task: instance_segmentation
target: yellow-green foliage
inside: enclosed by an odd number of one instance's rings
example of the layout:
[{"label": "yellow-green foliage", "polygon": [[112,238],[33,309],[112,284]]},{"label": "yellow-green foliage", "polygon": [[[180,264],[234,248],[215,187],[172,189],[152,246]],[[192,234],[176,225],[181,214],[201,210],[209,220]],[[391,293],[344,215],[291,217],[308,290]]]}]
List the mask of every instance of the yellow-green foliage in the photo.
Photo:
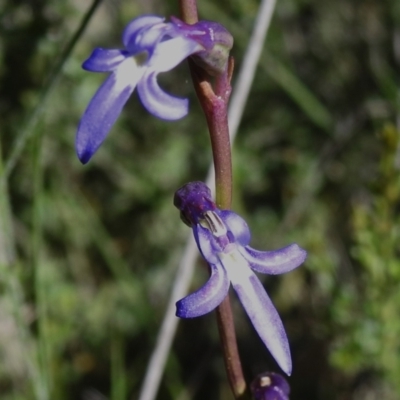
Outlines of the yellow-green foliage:
[{"label": "yellow-green foliage", "polygon": [[400,205],[399,142],[400,133],[391,125],[387,125],[379,134],[380,144],[380,159],[377,174],[369,190],[353,200],[352,211],[352,240],[351,253],[355,260],[353,280],[343,286],[343,291],[334,302],[333,307],[336,322],[341,331],[335,341],[335,349],[332,354],[332,360],[337,367],[354,372],[367,368],[388,376],[392,384],[400,390],[398,378],[400,371],[400,310],[398,306],[400,302]]}]

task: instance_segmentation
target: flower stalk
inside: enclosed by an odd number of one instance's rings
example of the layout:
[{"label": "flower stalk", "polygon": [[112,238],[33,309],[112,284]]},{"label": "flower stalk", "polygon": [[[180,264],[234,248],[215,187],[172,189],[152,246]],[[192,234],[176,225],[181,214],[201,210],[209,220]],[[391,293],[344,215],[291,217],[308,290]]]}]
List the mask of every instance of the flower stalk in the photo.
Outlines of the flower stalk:
[{"label": "flower stalk", "polygon": [[232,188],[232,173],[231,150],[228,122],[228,102],[231,91],[230,81],[233,70],[233,62],[230,58],[225,71],[222,75],[215,78],[214,89],[210,81],[210,77],[190,60],[189,64],[195,89],[199,99],[205,115],[210,135],[215,173],[216,191],[216,203],[218,207],[225,209],[231,208]]},{"label": "flower stalk", "polygon": [[179,1],[180,9],[180,14],[183,21],[189,24],[193,24],[197,22],[198,22],[197,1],[198,0],[181,0]]},{"label": "flower stalk", "polygon": [[[194,86],[205,115],[210,135],[215,172],[216,198],[217,207],[230,210],[232,198],[232,171],[231,150],[228,121],[228,102],[231,91],[230,82],[233,70],[233,61],[230,57],[224,73],[214,78],[214,89],[211,82],[212,78],[200,68],[192,60],[188,60]],[[231,389],[234,395],[235,399],[242,400],[249,398],[249,391],[243,373],[238,349],[231,305],[228,294],[216,310],[218,328],[223,351],[224,362]],[[196,0],[180,0],[181,19],[185,22],[191,24],[198,22],[197,4]]]}]

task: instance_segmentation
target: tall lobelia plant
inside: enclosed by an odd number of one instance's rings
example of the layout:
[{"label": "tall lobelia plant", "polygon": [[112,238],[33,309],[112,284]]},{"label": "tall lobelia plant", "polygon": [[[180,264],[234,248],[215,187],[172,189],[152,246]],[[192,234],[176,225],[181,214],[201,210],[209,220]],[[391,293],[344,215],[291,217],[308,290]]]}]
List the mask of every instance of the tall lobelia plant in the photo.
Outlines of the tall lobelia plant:
[{"label": "tall lobelia plant", "polygon": [[[242,218],[230,210],[232,193],[232,164],[227,112],[233,68],[233,61],[229,54],[234,39],[225,28],[216,22],[198,21],[196,2],[192,0],[180,0],[182,20],[174,17],[167,23],[163,17],[151,15],[138,17],[128,24],[122,35],[123,49],[107,49],[97,48],[83,64],[83,68],[89,71],[109,74],[90,102],[79,124],[76,140],[76,152],[82,163],[87,163],[102,144],[135,87],[144,106],[152,115],[165,120],[177,120],[188,114],[188,101],[164,92],[157,83],[157,74],[171,70],[188,57],[194,86],[204,112],[210,135],[215,170],[216,200],[211,199],[211,190],[202,182],[192,182],[183,186],[175,193],[174,204],[180,211],[182,220],[191,227],[200,253],[209,265],[210,278],[202,288],[177,302],[176,315],[181,318],[194,318],[216,310],[219,330],[228,378],[235,398],[244,399],[250,397],[250,390],[244,378],[236,342],[235,331],[228,292],[231,283],[258,334],[284,372],[289,376],[293,370],[288,340],[281,319],[259,280],[253,271],[274,275],[288,272],[300,265],[306,259],[306,252],[295,243],[277,251],[258,251],[250,247],[250,229]],[[251,389],[254,399],[288,399],[289,388],[284,378],[274,373],[270,373],[254,380]]]}]

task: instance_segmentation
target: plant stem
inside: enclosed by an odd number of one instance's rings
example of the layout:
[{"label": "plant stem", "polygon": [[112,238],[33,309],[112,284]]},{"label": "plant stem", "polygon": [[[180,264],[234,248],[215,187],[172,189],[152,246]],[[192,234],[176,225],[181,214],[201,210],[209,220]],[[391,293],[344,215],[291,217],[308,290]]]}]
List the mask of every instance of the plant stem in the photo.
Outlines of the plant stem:
[{"label": "plant stem", "polygon": [[193,24],[197,22],[198,20],[197,4],[197,0],[180,0],[179,3],[180,7],[180,11],[181,17],[183,21],[189,24]]},{"label": "plant stem", "polygon": [[217,206],[223,209],[228,209],[231,207],[232,189],[232,174],[231,151],[228,123],[227,110],[227,104],[231,90],[228,77],[228,68],[225,72],[222,77],[216,78],[215,93],[208,76],[190,60],[189,64],[195,89],[205,114],[210,135],[215,172],[216,192],[216,200]]},{"label": "plant stem", "polygon": [[[193,63],[190,63],[192,75],[196,91],[202,105],[206,118],[210,134],[213,156],[215,172],[216,192],[216,201],[218,208],[227,209],[231,208],[232,190],[232,173],[231,150],[227,114],[227,105],[230,93],[230,72],[231,68],[227,68],[224,74],[216,79],[214,92],[209,81],[204,76]],[[243,375],[240,358],[237,346],[235,329],[231,307],[230,299],[228,295],[217,309],[217,319],[220,338],[222,344],[224,360],[227,373],[232,391],[236,399],[245,399],[247,396],[247,391],[246,382]]]},{"label": "plant stem", "polygon": [[238,352],[236,336],[231,305],[229,295],[228,295],[218,307],[216,310],[218,329],[222,346],[225,366],[232,392],[233,392],[235,399],[240,400],[248,399],[248,390],[246,382],[244,378],[239,354]]},{"label": "plant stem", "polygon": [[[229,60],[224,73],[214,79],[214,85],[212,85],[211,78],[207,73],[191,61],[189,63],[192,78],[196,92],[204,112],[210,134],[215,172],[216,196],[216,203],[219,208],[226,209],[231,208],[232,194],[232,173],[231,150],[228,122],[228,102],[231,91],[230,81],[233,69],[233,61]],[[237,346],[236,336],[229,294],[217,309],[217,319],[220,338],[222,345],[224,360],[230,385],[236,400],[243,400],[248,398],[248,389],[244,378]],[[192,24],[197,22],[197,7],[196,0],[180,0],[181,16],[184,21]]]}]

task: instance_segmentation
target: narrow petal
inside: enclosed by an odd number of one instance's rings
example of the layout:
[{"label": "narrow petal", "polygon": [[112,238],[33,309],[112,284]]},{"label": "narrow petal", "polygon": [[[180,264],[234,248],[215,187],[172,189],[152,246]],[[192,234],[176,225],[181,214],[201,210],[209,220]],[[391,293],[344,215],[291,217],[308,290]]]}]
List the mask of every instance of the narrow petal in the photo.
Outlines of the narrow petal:
[{"label": "narrow petal", "polygon": [[204,48],[196,42],[190,39],[180,36],[165,41],[158,44],[154,52],[153,56],[150,60],[147,66],[158,73],[168,71],[172,69],[189,56],[199,51],[204,50]]},{"label": "narrow petal", "polygon": [[214,264],[219,263],[219,259],[217,253],[222,250],[217,248],[212,244],[216,242],[211,233],[208,229],[204,228],[200,225],[195,225],[193,228],[194,237],[202,256],[210,264]]},{"label": "narrow petal", "polygon": [[122,109],[135,87],[143,72],[142,70],[137,68],[132,59],[127,59],[119,68],[110,75],[96,93],[89,104],[80,122],[76,138],[76,149],[79,159],[83,164],[87,163],[104,140],[112,126],[118,117]]},{"label": "narrow petal", "polygon": [[130,46],[134,45],[137,39],[137,36],[140,30],[147,28],[147,29],[164,21],[164,18],[158,16],[152,15],[142,16],[137,18],[133,20],[128,24],[124,30],[122,37],[122,41],[125,47],[129,50]]},{"label": "narrow petal", "polygon": [[296,244],[292,244],[281,249],[273,251],[258,251],[248,246],[244,248],[240,248],[240,251],[245,258],[249,263],[252,269],[258,272],[268,274],[275,275],[289,272],[301,265],[305,260],[307,255],[306,251],[301,248]]},{"label": "narrow petal", "polygon": [[157,82],[157,72],[153,72],[145,75],[138,85],[138,93],[145,108],[152,114],[161,119],[168,120],[176,120],[182,118],[188,114],[188,99],[179,98],[169,95],[161,89]]},{"label": "narrow petal", "polygon": [[195,292],[178,301],[176,304],[176,315],[181,318],[192,318],[201,316],[214,310],[222,301],[226,296],[228,292],[230,284],[225,270],[219,265],[210,264],[211,276],[205,285]]},{"label": "narrow petal", "polygon": [[96,48],[92,53],[88,59],[83,63],[82,68],[89,71],[96,72],[110,72],[116,69],[122,62],[126,60],[128,54],[126,51],[115,49],[108,49]]},{"label": "narrow petal", "polygon": [[148,70],[146,74],[138,85],[138,92],[143,104],[148,111],[160,119],[169,120],[176,120],[182,118],[188,114],[188,100],[172,96],[163,91],[158,84],[157,79],[157,74],[171,69],[180,63],[184,59],[196,50],[200,46],[193,41],[182,37],[178,37],[158,44],[153,55],[147,64]]},{"label": "narrow petal", "polygon": [[268,296],[264,288],[258,279],[248,266],[247,263],[238,251],[233,251],[227,254],[220,254],[221,262],[227,272],[233,286],[254,327],[262,340],[269,350],[281,368],[287,375],[291,375],[292,365],[290,351],[286,334],[281,320],[274,306]]}]

